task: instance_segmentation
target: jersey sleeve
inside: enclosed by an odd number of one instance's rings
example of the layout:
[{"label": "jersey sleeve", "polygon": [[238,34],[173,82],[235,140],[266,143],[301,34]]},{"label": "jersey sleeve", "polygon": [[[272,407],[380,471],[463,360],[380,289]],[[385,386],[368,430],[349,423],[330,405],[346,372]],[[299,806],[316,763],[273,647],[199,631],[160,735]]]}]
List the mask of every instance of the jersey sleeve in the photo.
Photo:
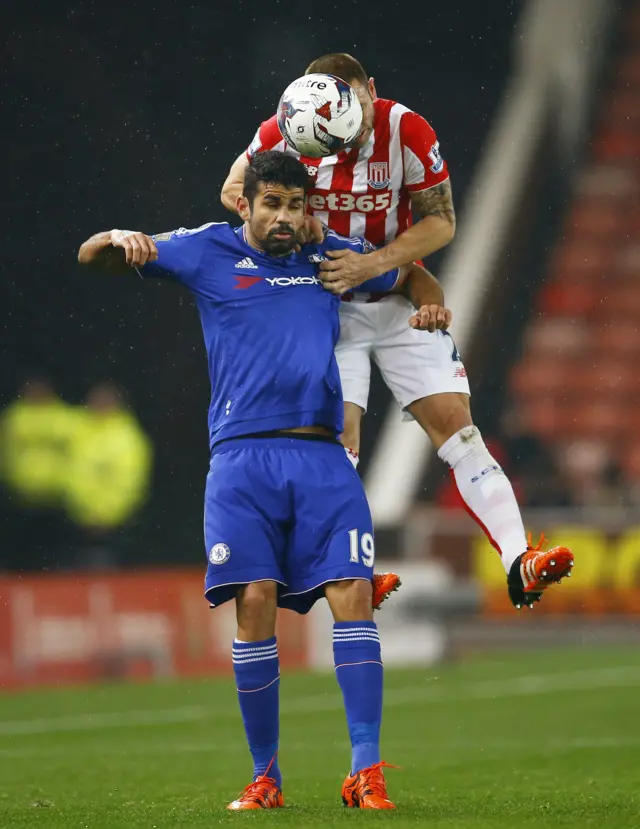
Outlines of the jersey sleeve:
[{"label": "jersey sleeve", "polygon": [[278,127],[276,114],[269,119],[261,124],[246,152],[247,159],[250,160],[256,153],[272,150],[283,150],[285,145],[284,139]]},{"label": "jersey sleeve", "polygon": [[[330,250],[350,249],[359,254],[367,254],[377,249],[372,243],[361,237],[344,237],[331,230],[327,230],[325,240],[322,246],[323,251]],[[361,292],[382,293],[390,291],[397,283],[400,272],[400,268],[395,268],[377,277],[370,279],[351,290],[356,293]]]},{"label": "jersey sleeve", "polygon": [[214,223],[209,223],[195,229],[180,228],[174,231],[156,234],[152,236],[158,252],[158,260],[150,262],[137,270],[142,278],[169,278],[194,290],[198,288],[202,273],[200,265],[205,232]]},{"label": "jersey sleeve", "polygon": [[400,135],[403,157],[403,183],[407,190],[414,192],[431,188],[447,180],[449,176],[447,165],[440,153],[439,142],[431,125],[421,116],[414,112],[408,111],[402,117],[400,127]]}]

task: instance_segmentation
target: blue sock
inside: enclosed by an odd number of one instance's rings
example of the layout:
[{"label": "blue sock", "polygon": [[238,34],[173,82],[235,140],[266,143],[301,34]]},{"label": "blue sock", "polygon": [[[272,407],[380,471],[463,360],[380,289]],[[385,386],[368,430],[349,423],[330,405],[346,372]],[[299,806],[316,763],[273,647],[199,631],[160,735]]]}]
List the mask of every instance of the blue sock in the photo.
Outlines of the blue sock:
[{"label": "blue sock", "polygon": [[281,787],[281,775],[277,758],[279,734],[279,662],[275,637],[262,641],[248,643],[234,640],[233,649],[233,664],[240,706],[247,739],[254,762],[254,779],[263,774],[269,769],[268,776],[274,778]]},{"label": "blue sock", "polygon": [[333,633],[334,661],[338,682],[342,690],[352,748],[351,774],[381,761],[379,745],[382,712],[383,688],[383,670],[379,637],[375,622],[342,622],[334,624]]}]

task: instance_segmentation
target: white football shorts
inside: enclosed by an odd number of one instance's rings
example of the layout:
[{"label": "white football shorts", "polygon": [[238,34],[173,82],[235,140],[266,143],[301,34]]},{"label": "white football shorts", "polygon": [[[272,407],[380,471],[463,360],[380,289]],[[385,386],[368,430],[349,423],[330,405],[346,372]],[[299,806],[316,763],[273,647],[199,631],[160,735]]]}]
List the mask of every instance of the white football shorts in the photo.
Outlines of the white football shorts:
[{"label": "white football shorts", "polygon": [[384,380],[404,414],[405,421],[414,419],[406,410],[411,403],[424,397],[449,392],[470,394],[466,371],[451,336],[446,332],[417,331],[409,326],[408,321],[415,311],[410,302],[402,296],[391,296],[377,302],[342,302],[340,308],[341,335],[335,351],[339,368],[344,401],[356,404],[366,412],[370,385],[370,360],[376,361]]}]

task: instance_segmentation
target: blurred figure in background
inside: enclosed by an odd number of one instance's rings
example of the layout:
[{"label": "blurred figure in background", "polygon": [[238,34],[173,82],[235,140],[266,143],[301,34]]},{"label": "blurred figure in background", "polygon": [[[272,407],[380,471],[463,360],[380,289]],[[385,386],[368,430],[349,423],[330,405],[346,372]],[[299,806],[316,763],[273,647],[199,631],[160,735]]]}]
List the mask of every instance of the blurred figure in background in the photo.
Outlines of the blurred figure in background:
[{"label": "blurred figure in background", "polygon": [[518,481],[521,503],[530,508],[552,508],[571,507],[574,502],[563,467],[558,464],[557,459],[552,450],[536,433],[530,417],[530,411],[527,406],[510,404],[505,410],[500,421],[500,437],[504,451],[509,459],[509,468]]},{"label": "blurred figure in background", "polygon": [[635,443],[626,451],[621,459],[621,465],[623,478],[628,496],[628,505],[636,508],[640,508],[640,443]]},{"label": "blurred figure in background", "polygon": [[62,508],[70,447],[77,421],[76,410],[58,396],[49,380],[41,377],[32,377],[24,383],[16,400],[0,414],[0,473],[3,491],[2,518],[3,527],[0,568],[54,567],[59,549],[65,542],[65,522]]},{"label": "blurred figure in background", "polygon": [[600,440],[589,439],[571,441],[561,452],[562,466],[570,486],[575,506],[591,509],[607,507],[624,506],[628,500],[620,470],[615,462],[609,447]]},{"label": "blurred figure in background", "polygon": [[71,447],[65,493],[65,506],[68,517],[77,528],[77,543],[72,564],[81,567],[107,567],[117,563],[122,541],[122,531],[147,498],[149,488],[152,459],[152,448],[149,440],[133,413],[123,404],[119,390],[110,384],[100,384],[90,390],[80,411]]}]

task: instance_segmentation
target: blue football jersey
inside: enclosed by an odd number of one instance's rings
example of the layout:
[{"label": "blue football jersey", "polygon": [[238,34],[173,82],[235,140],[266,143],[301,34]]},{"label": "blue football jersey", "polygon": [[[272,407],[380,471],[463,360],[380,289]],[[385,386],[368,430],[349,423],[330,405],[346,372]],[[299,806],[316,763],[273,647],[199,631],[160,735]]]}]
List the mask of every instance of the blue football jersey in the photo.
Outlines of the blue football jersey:
[{"label": "blue football jersey", "polygon": [[[154,236],[158,251],[158,260],[139,269],[143,277],[168,277],[186,286],[194,296],[202,324],[212,391],[209,412],[210,447],[223,440],[259,432],[315,425],[328,427],[337,437],[343,430],[343,404],[339,373],[333,351],[339,336],[339,298],[324,289],[318,277],[319,264],[329,249],[351,248],[360,254],[372,249],[367,241],[356,238],[347,239],[330,231],[322,244],[305,246],[301,251],[279,259],[261,252],[247,244],[242,227],[233,229],[228,223],[209,223],[193,230],[182,229]],[[398,269],[364,283],[362,291],[386,292],[397,282]]]}]

